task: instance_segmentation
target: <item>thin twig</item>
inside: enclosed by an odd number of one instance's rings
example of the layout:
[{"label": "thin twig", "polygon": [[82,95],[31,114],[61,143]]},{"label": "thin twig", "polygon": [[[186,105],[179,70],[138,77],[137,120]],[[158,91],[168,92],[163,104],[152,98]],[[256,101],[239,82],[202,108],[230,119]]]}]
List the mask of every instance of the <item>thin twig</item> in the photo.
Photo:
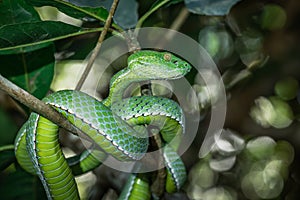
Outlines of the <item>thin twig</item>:
[{"label": "thin twig", "polygon": [[164,166],[164,160],[162,148],[163,148],[163,144],[162,139],[159,133],[159,130],[157,129],[152,129],[152,135],[153,133],[152,142],[153,143],[152,145],[156,147],[158,152],[159,152],[159,156],[157,161],[157,165],[158,169],[156,173],[156,177],[151,185],[151,192],[157,197],[161,197],[164,191],[165,182],[166,176],[166,172],[165,167],[161,167]]},{"label": "thin twig", "polygon": [[136,32],[131,30],[126,31],[128,32],[123,32],[122,34],[125,39],[127,43],[129,52],[133,52],[133,53],[141,49],[139,42],[138,43]]},{"label": "thin twig", "polygon": [[175,30],[179,30],[183,24],[186,20],[189,15],[189,12],[186,7],[183,7],[180,12],[179,14],[173,22],[170,27],[170,29]]},{"label": "thin twig", "polygon": [[92,67],[100,50],[103,41],[111,24],[113,15],[114,15],[119,0],[114,0],[110,9],[108,17],[105,23],[103,31],[101,33],[97,43],[88,62],[84,72],[83,73],[79,81],[76,86],[75,90],[80,90]]},{"label": "thin twig", "polygon": [[58,112],[51,107],[50,105],[46,104],[42,101],[41,101],[29,93],[8,80],[1,75],[0,76],[0,89],[2,90],[18,101],[31,109],[35,112],[50,120],[54,123],[78,135],[82,135],[82,132],[78,129],[73,126],[69,121]]},{"label": "thin twig", "polygon": [[[170,27],[171,30],[173,30],[178,31],[186,20],[189,15],[189,11],[184,7],[183,7],[180,12],[179,14],[173,22]],[[177,32],[172,31],[169,31],[158,43],[159,44],[163,47],[165,44],[171,41],[176,33]]]},{"label": "thin twig", "polygon": [[144,22],[149,16],[160,8],[167,3],[171,1],[169,0],[164,0],[160,2],[151,9],[140,18],[137,23],[136,28],[141,28],[143,23],[144,23]]},{"label": "thin twig", "polygon": [[1,151],[14,150],[15,146],[13,145],[5,145],[0,147],[0,153]]}]

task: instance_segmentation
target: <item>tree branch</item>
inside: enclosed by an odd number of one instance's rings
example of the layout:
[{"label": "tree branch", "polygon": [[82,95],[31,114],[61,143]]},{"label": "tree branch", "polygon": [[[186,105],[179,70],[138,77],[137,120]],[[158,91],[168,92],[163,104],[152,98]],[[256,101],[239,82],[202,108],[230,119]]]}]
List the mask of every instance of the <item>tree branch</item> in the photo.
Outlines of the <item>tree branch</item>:
[{"label": "tree branch", "polygon": [[[177,16],[173,22],[170,27],[170,29],[177,31],[179,30],[185,21],[188,17],[189,15],[189,11],[184,7],[183,7],[180,12],[178,16]],[[176,33],[177,32],[169,31],[158,43],[162,46],[163,46],[167,43],[171,41]]]},{"label": "tree branch", "polygon": [[170,29],[174,30],[178,30],[180,29],[182,25],[186,20],[189,15],[189,12],[186,7],[183,7],[180,12],[179,14],[173,22],[170,27]]},{"label": "tree branch", "polygon": [[92,67],[99,52],[102,45],[102,43],[104,39],[111,24],[113,15],[114,15],[119,0],[114,0],[110,9],[108,17],[105,23],[103,31],[101,33],[97,43],[88,62],[84,72],[83,73],[79,81],[76,86],[75,90],[80,90]]},{"label": "tree branch", "polygon": [[157,165],[158,169],[156,173],[156,177],[151,185],[151,191],[155,196],[159,198],[163,195],[164,191],[165,182],[166,176],[167,176],[165,167],[163,167],[164,165],[164,160],[162,148],[163,148],[163,143],[158,129],[152,129],[153,138],[152,143],[153,146],[156,146],[157,150],[159,153],[159,157],[157,161]]},{"label": "tree branch", "polygon": [[2,90],[18,101],[31,109],[35,112],[39,114],[48,119],[54,123],[78,135],[82,135],[83,133],[69,122],[65,117],[54,109],[49,105],[38,99],[29,93],[8,80],[0,74],[0,89]]}]

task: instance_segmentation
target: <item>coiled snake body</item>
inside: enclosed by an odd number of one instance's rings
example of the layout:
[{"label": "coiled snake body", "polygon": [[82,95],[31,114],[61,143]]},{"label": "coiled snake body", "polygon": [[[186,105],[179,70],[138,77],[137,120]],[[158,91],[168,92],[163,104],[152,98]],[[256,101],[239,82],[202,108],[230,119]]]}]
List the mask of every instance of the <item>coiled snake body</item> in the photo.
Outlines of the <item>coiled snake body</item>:
[{"label": "coiled snake body", "polygon": [[[149,144],[147,133],[139,129],[140,125],[152,124],[159,128],[163,139],[167,143],[184,132],[184,118],[181,108],[172,100],[160,97],[150,96],[142,96],[123,99],[124,90],[133,82],[160,79],[176,79],[184,76],[191,68],[188,63],[169,53],[152,51],[140,51],[128,57],[128,66],[113,76],[111,80],[109,96],[101,102],[82,92],[67,90],[55,92],[42,100],[50,105],[64,116],[98,145],[103,151],[95,150],[87,150],[77,156],[65,159],[58,140],[58,126],[47,119],[35,113],[31,114],[29,119],[20,129],[15,142],[15,151],[18,162],[26,171],[38,175],[45,189],[48,199],[80,199],[74,177],[95,168],[109,155],[121,161],[138,160],[142,158],[147,151]],[[165,190],[170,193],[179,190],[186,178],[185,167],[176,152],[177,143],[171,147],[164,148],[164,159],[167,171],[167,177]],[[150,199],[149,182],[135,173],[129,179],[119,199]]]}]

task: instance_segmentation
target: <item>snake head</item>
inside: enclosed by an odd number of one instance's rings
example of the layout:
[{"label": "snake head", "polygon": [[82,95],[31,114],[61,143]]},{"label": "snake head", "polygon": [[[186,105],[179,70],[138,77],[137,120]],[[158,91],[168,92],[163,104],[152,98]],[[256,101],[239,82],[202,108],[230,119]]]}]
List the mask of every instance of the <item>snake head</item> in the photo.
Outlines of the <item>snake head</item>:
[{"label": "snake head", "polygon": [[161,52],[146,50],[142,50],[131,55],[128,59],[128,68],[139,77],[147,77],[151,79],[174,79],[182,77],[190,71],[191,67],[189,63],[178,57],[168,52]]}]

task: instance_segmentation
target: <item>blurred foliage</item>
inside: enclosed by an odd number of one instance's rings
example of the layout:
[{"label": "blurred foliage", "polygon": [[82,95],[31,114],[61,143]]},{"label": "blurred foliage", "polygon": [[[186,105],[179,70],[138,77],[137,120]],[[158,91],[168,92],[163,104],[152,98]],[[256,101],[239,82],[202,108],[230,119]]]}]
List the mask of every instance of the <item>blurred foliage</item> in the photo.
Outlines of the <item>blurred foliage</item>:
[{"label": "blurred foliage", "polygon": [[[191,104],[183,110],[189,113],[200,112],[202,121],[199,126],[198,134],[193,144],[183,156],[190,177],[183,191],[175,195],[167,195],[166,199],[181,199],[187,196],[192,199],[216,200],[245,199],[282,199],[291,200],[299,198],[300,180],[300,141],[299,130],[300,95],[299,90],[300,66],[300,28],[298,20],[300,16],[300,2],[296,0],[279,1],[239,0],[213,1],[171,0],[129,1],[121,0],[108,36],[135,26],[171,27],[183,9],[188,9],[189,15],[177,30],[196,40],[206,49],[217,65],[221,74],[226,88],[228,103],[225,127],[220,138],[216,139],[214,148],[207,157],[199,159],[197,155],[203,139],[203,134],[207,128],[210,108],[218,98],[218,87],[214,85],[206,85],[199,75],[194,74],[187,76],[193,89],[186,98]],[[64,1],[54,0],[1,0],[0,5],[0,73],[21,87],[41,99],[51,90],[74,87],[75,77],[84,60],[93,48],[106,19],[112,0],[95,1],[73,0]],[[1,168],[0,179],[1,199],[44,199],[45,195],[38,179],[24,172],[15,161],[12,146],[15,135],[29,112],[4,94],[0,92],[0,164]],[[124,181],[116,179],[118,183],[110,178],[103,179],[103,176],[112,177],[108,169],[102,171],[97,180],[93,176],[93,186],[88,187],[84,197],[101,198],[105,193],[107,197],[110,186],[118,193]],[[125,65],[121,58],[105,75],[100,84],[87,86],[97,91],[100,98],[107,95],[107,89],[111,75]],[[152,86],[152,93],[168,97],[172,96],[172,86],[162,87],[165,83],[156,82]],[[71,148],[75,148],[73,137],[63,137],[62,144]],[[86,185],[86,179],[78,184]],[[96,69],[93,74],[98,74],[100,69]],[[65,73],[71,79],[67,82]],[[143,93],[137,88],[136,93]]]},{"label": "blurred foliage", "polygon": [[218,0],[213,1],[207,0],[198,1],[190,0],[185,0],[185,4],[190,11],[197,14],[208,15],[224,15],[228,14],[228,13],[233,5],[237,3],[237,2],[241,0],[226,0],[228,1]]},{"label": "blurred foliage", "polygon": [[252,107],[250,112],[250,116],[258,123],[264,127],[268,127],[272,126],[276,128],[285,128],[289,126],[292,122],[294,117],[292,111],[290,107],[287,103],[280,99],[274,96],[268,98],[262,97],[261,97],[255,100],[255,106]]},{"label": "blurred foliage", "polygon": [[[281,140],[276,142],[271,137],[263,136],[256,137],[249,140],[245,141],[237,136],[229,130],[223,130],[223,134],[228,138],[222,138],[223,141],[216,140],[216,148],[205,158],[197,162],[192,168],[189,173],[189,182],[187,185],[187,194],[192,199],[224,199],[228,200],[249,199],[253,200],[258,199],[283,199],[284,195],[282,193],[284,187],[284,183],[289,177],[289,167],[294,158],[294,149],[290,143]],[[236,150],[229,153],[223,150],[228,149],[228,144],[231,144],[229,149]],[[238,148],[233,145],[239,142]],[[218,161],[216,163],[216,157],[218,157]]]},{"label": "blurred foliage", "polygon": [[297,80],[291,77],[286,77],[276,82],[276,84],[274,88],[275,94],[276,94],[281,98],[284,100],[290,100],[294,99],[297,95],[299,88],[299,84]]},{"label": "blurred foliage", "polygon": [[262,28],[268,30],[275,30],[283,28],[284,24],[285,25],[287,17],[287,15],[285,11],[281,6],[274,4],[269,4],[265,6],[264,5],[263,10],[261,16],[260,23]]}]

